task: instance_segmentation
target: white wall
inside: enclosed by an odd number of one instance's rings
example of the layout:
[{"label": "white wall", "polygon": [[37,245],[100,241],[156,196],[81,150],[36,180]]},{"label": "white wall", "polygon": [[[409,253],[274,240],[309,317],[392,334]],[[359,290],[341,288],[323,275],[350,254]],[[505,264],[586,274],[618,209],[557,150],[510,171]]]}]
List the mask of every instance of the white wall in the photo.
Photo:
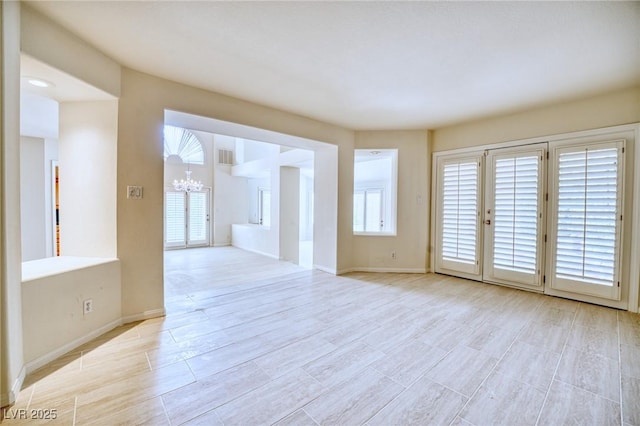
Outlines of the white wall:
[{"label": "white wall", "polygon": [[300,169],[292,167],[280,167],[280,196],[281,200],[280,207],[280,233],[279,237],[280,251],[280,259],[290,261],[297,264],[299,260],[300,220]]},{"label": "white wall", "polygon": [[20,92],[20,2],[4,2],[0,2],[0,51],[2,55],[0,61],[0,77],[2,81],[0,95],[0,198],[0,278],[0,407],[13,402],[20,389],[25,374],[23,354],[21,280],[20,191],[20,131]]},{"label": "white wall", "polygon": [[47,246],[50,245],[51,235],[46,233],[47,229],[46,225],[47,211],[50,206],[46,204],[46,196],[47,192],[45,174],[45,139],[27,137],[22,136],[20,142],[20,193],[22,252],[22,262],[43,258],[47,256]]},{"label": "white wall", "polygon": [[[222,135],[214,135],[214,179],[215,183],[214,187],[213,206],[213,224],[214,246],[230,245],[232,240],[232,230],[231,225],[248,223],[248,198],[239,195],[248,193],[248,186],[247,178],[232,176],[231,172],[232,166],[218,163],[218,150],[221,149],[233,151],[236,155],[236,138]],[[238,157],[234,154],[234,160]]]},{"label": "white wall", "polygon": [[[62,255],[77,256],[116,257],[116,166],[118,101],[95,101],[93,102],[66,102],[60,104],[60,129],[59,152],[61,249]],[[126,200],[131,203],[140,200]]]}]

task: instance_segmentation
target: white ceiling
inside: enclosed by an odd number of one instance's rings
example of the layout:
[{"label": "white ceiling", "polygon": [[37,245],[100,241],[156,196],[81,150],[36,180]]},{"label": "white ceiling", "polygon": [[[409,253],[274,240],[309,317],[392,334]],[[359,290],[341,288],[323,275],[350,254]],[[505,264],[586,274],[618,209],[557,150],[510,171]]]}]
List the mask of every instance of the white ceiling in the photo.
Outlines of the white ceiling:
[{"label": "white ceiling", "polygon": [[213,1],[75,2],[35,2],[28,3],[126,66],[144,72],[355,129],[435,128],[454,123],[579,98],[640,84],[640,2],[223,2]]}]

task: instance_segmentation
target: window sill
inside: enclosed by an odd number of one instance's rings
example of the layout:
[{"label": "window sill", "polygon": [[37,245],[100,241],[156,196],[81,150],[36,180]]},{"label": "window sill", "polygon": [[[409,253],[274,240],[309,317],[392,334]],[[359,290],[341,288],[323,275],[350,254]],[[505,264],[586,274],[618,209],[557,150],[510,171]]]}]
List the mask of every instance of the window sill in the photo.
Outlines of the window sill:
[{"label": "window sill", "polygon": [[353,235],[356,236],[372,236],[389,237],[393,237],[397,236],[397,232],[354,232]]}]

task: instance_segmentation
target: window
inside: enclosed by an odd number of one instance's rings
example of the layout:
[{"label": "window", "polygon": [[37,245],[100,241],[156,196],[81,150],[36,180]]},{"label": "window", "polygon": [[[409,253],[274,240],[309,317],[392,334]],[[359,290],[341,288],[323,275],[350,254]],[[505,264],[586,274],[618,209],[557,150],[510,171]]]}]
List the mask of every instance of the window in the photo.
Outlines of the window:
[{"label": "window", "polygon": [[384,189],[380,188],[370,188],[363,190],[356,190],[354,193],[354,232],[381,232],[384,228],[384,216],[383,205]]},{"label": "window", "polygon": [[271,193],[269,189],[260,188],[258,192],[259,196],[258,202],[259,224],[266,227],[270,227],[271,223]]},{"label": "window", "polygon": [[179,157],[184,163],[204,165],[204,152],[201,144],[195,135],[188,130],[172,126],[166,125],[164,128],[164,159],[166,160],[170,157],[175,156]]},{"label": "window", "polygon": [[393,149],[377,150],[359,149],[355,151],[354,176],[353,223],[353,231],[357,234],[382,234],[395,235],[396,229],[397,154],[397,150]]}]

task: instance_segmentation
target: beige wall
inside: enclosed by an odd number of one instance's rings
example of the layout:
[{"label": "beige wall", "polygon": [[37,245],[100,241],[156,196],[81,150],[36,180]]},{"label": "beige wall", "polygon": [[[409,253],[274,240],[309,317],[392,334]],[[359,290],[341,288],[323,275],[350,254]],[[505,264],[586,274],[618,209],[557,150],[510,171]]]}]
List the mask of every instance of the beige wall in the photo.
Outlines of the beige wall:
[{"label": "beige wall", "polygon": [[3,2],[0,6],[0,42],[2,50],[0,104],[0,135],[1,139],[0,150],[0,226],[0,394],[2,407],[13,400],[20,388],[24,374],[21,303],[21,246],[20,223],[20,186],[19,125],[20,51],[19,47],[20,33],[20,2]]},{"label": "beige wall", "polygon": [[118,96],[120,92],[120,66],[111,59],[85,41],[79,38],[33,9],[22,3],[20,39],[20,46],[23,52],[82,80],[114,96]]},{"label": "beige wall", "polygon": [[519,113],[469,122],[434,130],[432,147],[434,152],[481,145],[563,133],[593,129],[610,126],[633,123],[640,121],[640,87],[614,92],[577,101],[564,103],[531,110]]},{"label": "beige wall", "polygon": [[60,173],[60,219],[61,251],[63,255],[76,256],[116,257],[116,162],[118,101],[75,102],[65,102],[60,104],[60,135],[58,148]]},{"label": "beige wall", "polygon": [[[428,132],[424,130],[415,131],[360,131],[356,133],[355,149],[398,149],[397,228],[397,236],[353,236],[352,268],[358,270],[392,270],[412,272],[424,272],[427,268],[429,232],[429,194],[430,168]],[[394,250],[398,256],[395,260],[390,256]],[[353,157],[350,164],[353,166]]]},{"label": "beige wall", "polygon": [[[94,259],[89,260],[64,257],[43,259],[30,262],[31,269],[48,269],[49,275],[29,279],[26,274],[22,287],[23,299],[30,301],[23,307],[24,358],[30,372],[42,366],[79,345],[96,337],[120,324],[121,315],[120,304],[121,295],[119,262],[115,260],[101,259]],[[83,301],[89,299],[93,300],[93,312],[83,315]],[[84,263],[82,267],[78,267],[73,263]],[[72,266],[65,270],[67,262]]]}]

